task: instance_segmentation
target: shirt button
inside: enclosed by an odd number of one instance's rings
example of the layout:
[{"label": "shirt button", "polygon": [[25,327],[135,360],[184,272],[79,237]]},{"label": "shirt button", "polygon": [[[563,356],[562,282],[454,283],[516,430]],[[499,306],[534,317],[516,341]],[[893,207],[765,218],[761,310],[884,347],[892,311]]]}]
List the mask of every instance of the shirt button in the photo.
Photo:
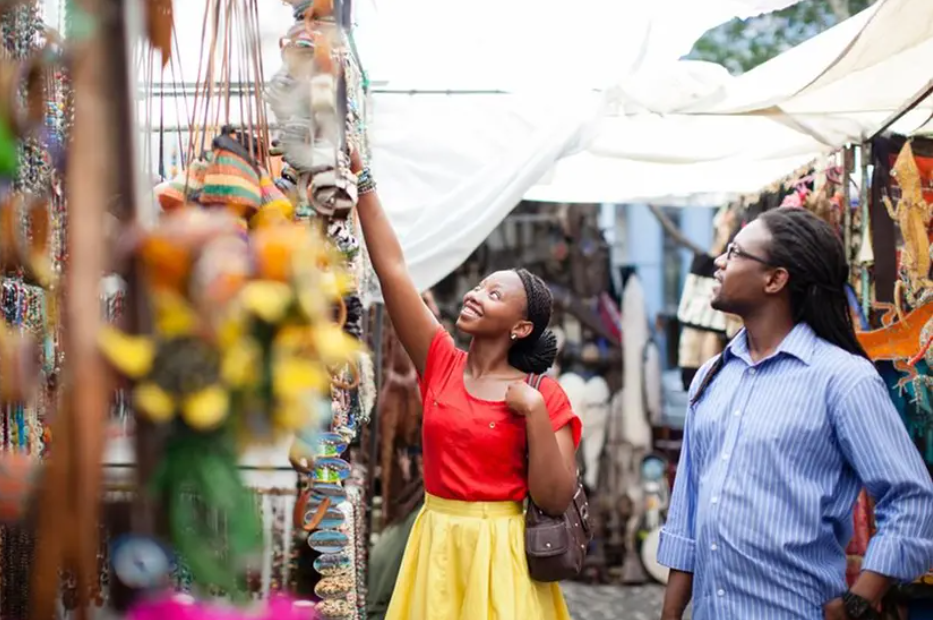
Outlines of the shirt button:
[{"label": "shirt button", "polygon": [[492,429],[495,428],[495,424],[494,422],[490,422],[488,427]]},{"label": "shirt button", "polygon": [[739,417],[741,414],[742,413],[738,410],[737,410],[732,414],[736,417]]},{"label": "shirt button", "polygon": [[755,368],[752,368],[748,370],[751,375],[755,375],[757,371],[757,369]]},{"label": "shirt button", "polygon": [[712,551],[716,551],[718,548],[717,544],[713,543],[714,544],[711,544],[710,548]]},{"label": "shirt button", "polygon": [[711,498],[711,503],[713,504],[717,504],[719,500],[719,498],[714,496],[714,497]]},{"label": "shirt button", "polygon": [[717,595],[721,597],[725,596],[725,592],[722,588],[717,591]]},{"label": "shirt button", "polygon": [[722,456],[722,460],[724,461],[728,461],[730,456],[730,454],[728,453],[724,453]]}]

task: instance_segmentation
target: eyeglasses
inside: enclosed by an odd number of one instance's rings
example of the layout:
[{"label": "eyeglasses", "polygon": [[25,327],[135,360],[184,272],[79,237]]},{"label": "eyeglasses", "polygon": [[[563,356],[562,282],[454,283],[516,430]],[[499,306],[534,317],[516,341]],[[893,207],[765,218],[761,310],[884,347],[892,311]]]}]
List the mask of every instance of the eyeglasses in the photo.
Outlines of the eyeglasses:
[{"label": "eyeglasses", "polygon": [[746,252],[742,250],[734,243],[730,243],[727,247],[725,252],[727,261],[731,261],[736,256],[751,260],[767,266],[774,266],[770,261]]}]

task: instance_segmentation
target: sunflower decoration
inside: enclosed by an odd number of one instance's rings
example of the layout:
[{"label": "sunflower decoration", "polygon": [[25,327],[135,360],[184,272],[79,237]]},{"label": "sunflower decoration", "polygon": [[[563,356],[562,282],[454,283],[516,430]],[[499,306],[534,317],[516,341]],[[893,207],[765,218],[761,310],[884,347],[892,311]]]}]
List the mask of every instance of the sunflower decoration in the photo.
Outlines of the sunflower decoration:
[{"label": "sunflower decoration", "polygon": [[[241,482],[230,388],[223,382],[224,352],[218,343],[217,316],[239,293],[249,276],[245,243],[239,252],[229,249],[239,241],[236,223],[229,214],[184,208],[165,216],[158,228],[140,238],[134,249],[140,259],[152,317],[152,333],[132,336],[112,326],[104,327],[97,338],[103,355],[119,373],[133,382],[132,398],[137,414],[168,429],[164,450],[150,488],[167,509],[172,542],[199,584],[217,586],[230,593],[237,588],[238,568],[212,550],[227,547],[234,555],[248,553],[261,546],[260,523],[254,509],[251,492]],[[220,534],[191,499],[196,496],[227,523],[226,531]]]},{"label": "sunflower decoration", "polygon": [[229,412],[229,395],[220,380],[221,358],[219,350],[205,335],[200,319],[191,307],[180,295],[167,291],[153,292],[152,301],[155,328],[153,336],[130,336],[111,326],[104,327],[99,337],[99,344],[104,355],[120,374],[136,383],[132,392],[135,408],[154,423],[167,423],[178,418],[192,430],[200,432],[215,430],[224,422]]},{"label": "sunflower decoration", "polygon": [[246,280],[246,260],[238,268],[236,261],[224,261],[224,271],[213,270],[208,279],[198,262],[217,263],[211,249],[237,239],[235,221],[225,214],[203,212],[196,209],[184,209],[167,216],[160,227],[140,240],[137,249],[149,289],[150,306],[154,329],[150,335],[129,335],[112,326],[104,327],[99,336],[99,344],[104,355],[118,372],[135,383],[132,392],[136,409],[154,423],[164,424],[177,419],[189,429],[198,432],[213,431],[222,426],[230,412],[230,395],[221,380],[222,353],[216,342],[216,327],[210,309],[235,296]]},{"label": "sunflower decoration", "polygon": [[242,411],[242,429],[248,438],[273,440],[314,423],[315,413],[325,408],[325,395],[329,395],[332,369],[352,359],[359,349],[359,343],[341,330],[344,312],[339,309],[351,280],[341,273],[333,250],[317,230],[300,224],[281,224],[255,231],[251,238],[251,248],[256,277],[243,287],[221,332],[220,345],[224,353],[221,372],[222,379],[233,391],[237,409]]},{"label": "sunflower decoration", "polygon": [[130,335],[110,326],[98,335],[102,353],[121,374],[133,381],[132,395],[136,410],[155,424],[168,425],[170,431],[153,487],[168,509],[173,543],[199,583],[216,585],[229,593],[236,585],[237,567],[212,553],[219,535],[204,519],[204,512],[193,507],[189,495],[194,494],[227,520],[226,546],[237,554],[246,554],[258,545],[258,522],[249,493],[238,477],[238,454],[249,442],[270,441],[313,425],[316,412],[325,410],[333,376],[358,354],[359,343],[341,329],[347,313],[342,301],[352,288],[352,279],[341,270],[341,258],[318,229],[277,219],[265,222],[243,242],[236,218],[219,211],[210,213],[184,207],[166,216],[162,224],[138,243],[153,319],[151,335]]}]

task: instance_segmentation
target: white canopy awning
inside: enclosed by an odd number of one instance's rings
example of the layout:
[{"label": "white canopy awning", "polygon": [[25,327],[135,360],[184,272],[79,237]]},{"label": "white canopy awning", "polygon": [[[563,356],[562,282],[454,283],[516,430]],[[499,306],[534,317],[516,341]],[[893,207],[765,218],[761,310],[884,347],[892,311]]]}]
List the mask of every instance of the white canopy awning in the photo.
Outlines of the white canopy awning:
[{"label": "white canopy awning", "polygon": [[[433,285],[466,258],[522,198],[566,202],[628,202],[754,191],[824,152],[871,135],[923,88],[931,77],[925,61],[933,55],[933,3],[929,0],[883,0],[856,16],[737,79],[709,62],[677,61],[704,31],[730,18],[783,8],[794,0],[662,0],[641,4],[611,0],[580,0],[569,13],[565,2],[521,0],[464,4],[421,0],[357,0],[357,43],[374,88],[371,125],[374,171],[386,209],[400,236],[415,280],[422,289]],[[177,5],[181,70],[162,76],[162,82],[194,80],[200,51],[201,3]],[[291,24],[290,7],[271,2],[260,14],[265,75],[278,68],[278,39]],[[927,122],[933,106],[925,103],[894,126],[910,132]],[[176,101],[166,100],[166,124],[171,124]]]},{"label": "white canopy awning", "polygon": [[[601,119],[596,137],[585,152],[561,161],[548,176],[529,190],[525,197],[541,200],[568,201],[580,187],[589,200],[620,202],[715,191],[740,193],[757,189],[822,153],[870,138],[907,104],[929,88],[933,77],[925,61],[933,52],[933,3],[928,0],[881,0],[872,7],[735,79],[683,61],[660,76],[651,76],[617,90],[617,113]],[[924,131],[933,111],[933,100],[904,115],[891,129],[904,133]],[[689,91],[677,86],[685,82],[691,85]]]}]

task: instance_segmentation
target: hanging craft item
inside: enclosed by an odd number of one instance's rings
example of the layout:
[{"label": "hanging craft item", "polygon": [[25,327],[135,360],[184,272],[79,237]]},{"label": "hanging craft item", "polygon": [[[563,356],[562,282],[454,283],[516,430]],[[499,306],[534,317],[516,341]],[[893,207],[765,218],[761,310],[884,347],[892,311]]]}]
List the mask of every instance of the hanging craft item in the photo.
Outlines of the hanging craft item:
[{"label": "hanging craft item", "polygon": [[[295,23],[281,40],[283,66],[264,93],[281,127],[276,146],[286,163],[276,185],[296,204],[295,215],[298,220],[326,220],[326,236],[338,253],[336,259],[347,275],[334,323],[342,327],[341,333],[356,340],[362,336],[363,308],[358,292],[361,251],[349,215],[357,200],[357,177],[351,173],[347,134],[362,130],[359,113],[351,120],[349,110],[360,111],[361,90],[347,91],[350,84],[356,89],[363,81],[354,79],[359,73],[349,55],[342,6],[327,0],[293,0]],[[368,419],[372,397],[362,406],[360,391],[372,391],[362,383],[371,379],[371,361],[361,352],[340,364],[332,366],[329,413],[325,430],[313,423],[297,432],[289,456],[296,469],[307,477],[305,488],[295,505],[294,526],[308,533],[307,544],[320,554],[313,566],[323,577],[314,591],[322,599],[316,608],[323,619],[356,618],[363,596],[354,572],[356,548],[365,533],[349,524],[346,481],[352,468],[344,454],[363,421]]]},{"label": "hanging craft item", "polygon": [[[22,59],[0,59],[0,92],[6,93],[5,98],[0,98],[0,175],[12,176],[16,174],[18,166],[17,139],[36,134],[45,126],[49,101],[47,89],[47,70],[55,59],[56,51],[53,45],[49,45]],[[20,100],[25,93],[25,106]]]},{"label": "hanging craft item", "polygon": [[[172,541],[197,582],[235,593],[240,565],[216,552],[221,537],[231,558],[243,558],[259,545],[259,524],[250,495],[239,478],[238,455],[245,445],[272,441],[299,428],[313,426],[333,368],[339,368],[353,358],[358,345],[333,318],[347,290],[338,254],[314,228],[286,222],[256,230],[245,244],[241,241],[234,215],[224,211],[207,212],[188,207],[166,217],[162,225],[141,239],[138,247],[153,317],[153,334],[133,337],[107,326],[100,334],[101,349],[117,370],[136,383],[132,393],[137,410],[155,423],[169,426],[168,440],[153,485],[169,511]],[[226,522],[226,536],[215,531],[194,503],[194,497]]]},{"label": "hanging craft item", "polygon": [[[933,343],[933,301],[924,304],[904,315],[895,305],[877,303],[876,306],[886,310],[882,317],[882,327],[875,330],[857,332],[858,340],[870,358],[875,362],[884,361],[892,362],[895,369],[901,375],[896,385],[897,389],[902,392],[906,389],[914,391],[914,399],[926,404],[926,409],[930,408],[929,400],[926,396],[932,386],[929,377],[919,373],[916,367],[919,362],[926,360],[928,364],[933,362],[933,357],[930,353]],[[901,319],[894,320],[900,313]]]},{"label": "hanging craft item", "polygon": [[245,147],[230,135],[221,135],[214,139],[211,160],[207,168],[200,196],[200,203],[206,206],[225,206],[240,217],[249,220],[262,204],[262,192],[260,184],[260,172],[253,158]]},{"label": "hanging craft item", "polygon": [[929,226],[933,220],[933,204],[927,202],[924,197],[921,174],[914,155],[909,139],[904,145],[897,158],[892,169],[892,174],[900,187],[900,197],[895,207],[889,197],[884,196],[883,201],[889,216],[898,223],[904,243],[900,253],[900,267],[902,271],[902,278],[895,283],[895,299],[899,300],[903,294],[910,305],[915,305],[929,298],[933,291],[933,281],[930,276],[933,247],[930,240]]},{"label": "hanging craft item", "polygon": [[297,184],[307,204],[323,217],[345,217],[356,203],[357,189],[355,176],[350,172],[344,136],[346,128],[345,96],[340,95],[346,89],[341,72],[347,55],[342,28],[334,20],[333,3],[294,2],[296,23],[281,43],[284,66],[274,78],[266,94],[266,99],[283,128],[279,140],[284,159],[296,172]]},{"label": "hanging craft item", "polygon": [[180,171],[170,180],[156,186],[155,191],[160,205],[164,211],[173,211],[188,203],[198,201],[204,184],[209,162],[208,157],[197,159],[186,169]]},{"label": "hanging craft item", "polygon": [[0,207],[0,262],[4,270],[22,273],[26,279],[47,288],[53,286],[55,277],[51,253],[52,237],[50,207],[52,202],[48,197],[18,193],[9,195]]}]

